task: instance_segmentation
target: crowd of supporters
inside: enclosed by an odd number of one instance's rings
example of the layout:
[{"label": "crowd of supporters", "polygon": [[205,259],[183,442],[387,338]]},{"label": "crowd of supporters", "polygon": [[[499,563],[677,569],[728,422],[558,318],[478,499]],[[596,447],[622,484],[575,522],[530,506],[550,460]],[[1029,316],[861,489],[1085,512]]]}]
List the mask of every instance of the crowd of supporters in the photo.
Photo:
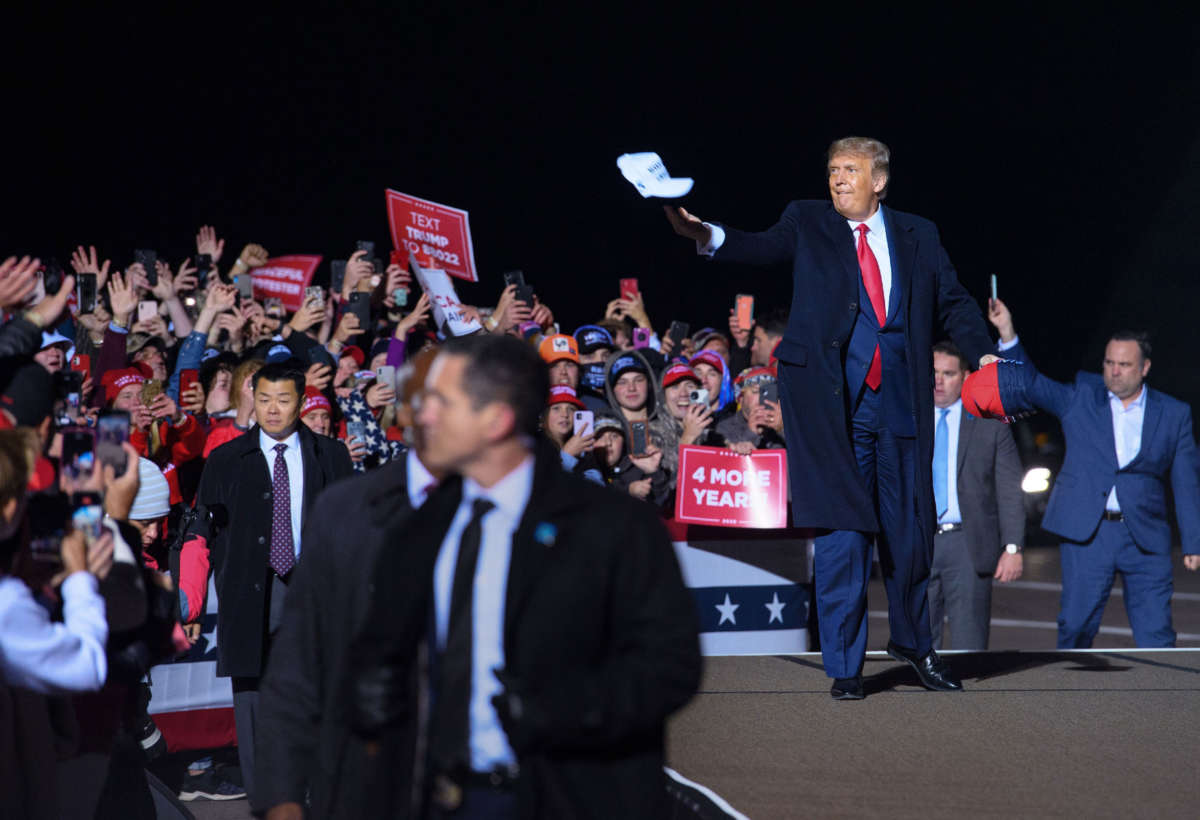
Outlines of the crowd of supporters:
[{"label": "crowd of supporters", "polygon": [[[339,440],[359,473],[406,454],[426,372],[445,333],[408,269],[354,252],[345,261],[340,290],[308,287],[300,310],[286,311],[279,299],[254,299],[248,283],[270,256],[263,246],[247,243],[235,257],[210,226],[196,235],[196,254],[175,265],[141,251],[123,267],[82,246],[72,252],[68,269],[51,261],[12,257],[0,266],[0,498],[4,529],[0,554],[0,657],[5,709],[17,713],[26,697],[41,697],[49,733],[57,698],[92,691],[84,741],[108,751],[125,736],[147,742],[143,676],[149,665],[183,650],[198,637],[205,569],[180,565],[181,540],[205,462],[215,449],[246,434],[256,424],[253,377],[274,362],[304,374],[302,421],[312,432]],[[498,290],[495,306],[462,306],[486,333],[518,335],[539,351],[553,384],[546,399],[541,432],[559,449],[563,468],[628,493],[671,514],[680,445],[692,443],[742,451],[785,446],[772,352],[784,332],[785,312],[760,308],[757,322],[746,328],[730,309],[727,327],[690,331],[679,316],[664,316],[656,328],[639,292],[596,306],[595,321],[577,328],[559,327],[549,306],[510,285]],[[347,307],[354,292],[369,293],[369,322]],[[33,804],[41,781],[34,776],[19,788]],[[18,782],[38,763],[8,766],[3,767]]]}]

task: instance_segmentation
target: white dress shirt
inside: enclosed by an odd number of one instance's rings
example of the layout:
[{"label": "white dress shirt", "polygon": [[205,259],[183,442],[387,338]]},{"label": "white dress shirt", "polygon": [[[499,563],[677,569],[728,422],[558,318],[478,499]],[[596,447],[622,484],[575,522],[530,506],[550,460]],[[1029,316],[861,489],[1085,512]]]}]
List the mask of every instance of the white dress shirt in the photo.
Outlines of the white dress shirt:
[{"label": "white dress shirt", "polygon": [[[1147,394],[1147,388],[1143,385],[1139,395],[1126,407],[1120,398],[1108,390],[1109,407],[1111,411],[1116,452],[1119,469],[1126,467],[1140,452],[1141,440]],[[1106,509],[1115,512],[1121,512],[1114,483],[1107,498]]]},{"label": "white dress shirt", "polygon": [[406,459],[407,491],[411,506],[415,509],[419,508],[427,499],[429,494],[436,485],[437,481],[421,462],[417,456],[415,448],[408,450]]},{"label": "white dress shirt", "polygon": [[107,662],[105,647],[108,631],[104,598],[99,595],[97,578],[86,572],[75,572],[66,578],[61,587],[63,603],[63,623],[52,622],[45,608],[38,604],[27,586],[21,581],[10,576],[0,577],[0,679],[3,683],[45,694],[99,690],[106,680]]},{"label": "white dress shirt", "polygon": [[962,415],[962,402],[960,398],[948,408],[934,408],[934,423],[936,436],[937,419],[944,409],[948,411],[946,417],[948,431],[947,454],[948,459],[947,472],[947,509],[938,519],[938,524],[962,523],[962,519],[957,492],[957,456]]},{"label": "white dress shirt", "polygon": [[304,488],[304,478],[303,461],[298,430],[294,432],[280,443],[260,429],[259,443],[267,465],[268,479],[273,482],[274,469],[276,458],[280,456],[274,450],[275,445],[281,443],[286,444],[287,448],[282,454],[287,467],[290,495],[290,510],[294,555],[298,558],[300,551]]},{"label": "white dress shirt", "polygon": [[[867,239],[868,245],[875,255],[881,274],[885,313],[885,317],[877,317],[881,324],[886,322],[886,315],[890,308],[890,295],[892,280],[892,269],[886,228],[882,214],[882,205],[864,222],[860,221],[847,220],[856,249],[859,235],[857,231],[859,225],[866,224],[868,228]],[[703,222],[711,230],[711,239],[706,245],[697,241],[697,254],[711,257],[724,243],[726,234],[721,226]]]},{"label": "white dress shirt", "polygon": [[529,456],[515,469],[493,486],[486,489],[470,479],[464,479],[462,501],[442,543],[435,567],[434,589],[438,649],[444,647],[447,635],[453,581],[461,537],[472,515],[472,503],[479,498],[488,499],[497,506],[482,518],[481,541],[473,588],[472,629],[472,685],[469,721],[471,769],[485,773],[501,765],[514,766],[516,759],[490,700],[503,689],[492,670],[505,665],[503,641],[507,584],[513,537],[527,506],[532,490],[534,460]]}]

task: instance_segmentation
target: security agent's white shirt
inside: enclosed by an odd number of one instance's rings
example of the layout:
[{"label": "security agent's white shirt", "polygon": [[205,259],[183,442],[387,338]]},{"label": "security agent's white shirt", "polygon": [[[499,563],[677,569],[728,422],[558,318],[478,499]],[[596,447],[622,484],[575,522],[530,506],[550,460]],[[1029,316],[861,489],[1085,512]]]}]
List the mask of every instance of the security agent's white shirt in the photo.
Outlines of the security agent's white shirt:
[{"label": "security agent's white shirt", "polygon": [[407,451],[406,460],[407,491],[411,506],[416,509],[423,505],[438,482],[417,457],[415,447]]},{"label": "security agent's white shirt", "polygon": [[938,524],[962,523],[957,491],[957,455],[962,414],[962,402],[960,397],[948,408],[934,408],[934,427],[936,436],[937,421],[943,410],[947,410],[946,420],[948,433],[947,462],[947,509],[938,519]]},{"label": "security agent's white shirt", "polygon": [[[871,216],[865,221],[847,220],[856,248],[859,235],[857,231],[859,225],[866,224],[868,228],[867,243],[875,256],[880,270],[885,310],[885,315],[890,309],[890,293],[892,281],[892,269],[886,228],[882,215],[882,206],[878,206]],[[711,239],[706,246],[697,241],[697,254],[711,257],[724,243],[726,236],[725,232],[721,226],[703,222],[711,230]],[[882,322],[886,321],[886,316],[877,318]]]},{"label": "security agent's white shirt", "polygon": [[532,491],[534,461],[530,455],[515,469],[490,488],[485,488],[470,479],[464,479],[462,501],[442,543],[435,567],[434,587],[437,644],[440,650],[445,645],[454,575],[462,533],[471,517],[473,501],[481,497],[497,505],[482,520],[481,544],[474,578],[472,620],[472,685],[469,721],[470,735],[470,764],[473,771],[488,772],[500,766],[513,767],[516,763],[516,757],[500,724],[490,699],[503,689],[492,670],[506,665],[503,644],[506,593],[513,536],[523,515]]},{"label": "security agent's white shirt", "polygon": [[[1120,398],[1110,391],[1107,392],[1112,418],[1116,454],[1119,468],[1124,468],[1137,456],[1140,451],[1144,415],[1147,398],[1147,389],[1143,383],[1140,394],[1126,407]],[[1121,510],[1114,483],[1106,502],[1106,510],[1117,512]]]},{"label": "security agent's white shirt", "polygon": [[269,481],[273,482],[275,462],[279,455],[274,450],[275,445],[279,443],[287,444],[287,448],[282,455],[287,466],[290,495],[290,512],[294,553],[297,558],[300,553],[301,525],[304,491],[304,475],[299,433],[295,431],[281,442],[277,442],[260,428],[259,445],[266,461]]}]

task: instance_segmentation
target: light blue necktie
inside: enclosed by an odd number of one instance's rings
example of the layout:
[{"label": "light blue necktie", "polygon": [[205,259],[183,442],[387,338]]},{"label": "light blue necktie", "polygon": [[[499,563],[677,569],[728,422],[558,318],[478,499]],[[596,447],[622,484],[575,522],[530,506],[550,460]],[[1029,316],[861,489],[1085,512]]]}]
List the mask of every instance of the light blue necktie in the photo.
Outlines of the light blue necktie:
[{"label": "light blue necktie", "polygon": [[948,500],[947,483],[949,452],[948,439],[948,427],[947,416],[949,412],[948,408],[938,410],[939,416],[936,426],[933,462],[933,486],[938,519],[948,510]]}]

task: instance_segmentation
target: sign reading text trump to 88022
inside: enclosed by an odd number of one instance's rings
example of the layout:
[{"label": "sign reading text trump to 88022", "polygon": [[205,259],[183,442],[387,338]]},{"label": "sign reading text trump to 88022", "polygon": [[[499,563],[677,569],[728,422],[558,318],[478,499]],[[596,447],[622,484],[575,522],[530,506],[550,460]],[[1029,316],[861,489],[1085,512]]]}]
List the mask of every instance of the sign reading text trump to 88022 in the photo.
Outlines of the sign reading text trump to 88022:
[{"label": "sign reading text trump to 88022", "polygon": [[388,216],[394,248],[406,250],[415,256],[423,267],[440,269],[452,276],[473,282],[477,281],[468,212],[389,189],[386,193]]},{"label": "sign reading text trump to 88022", "polygon": [[787,526],[787,475],[785,450],[759,450],[745,456],[720,448],[685,445],[680,448],[675,517],[679,521],[714,526],[753,528],[783,528]]}]

